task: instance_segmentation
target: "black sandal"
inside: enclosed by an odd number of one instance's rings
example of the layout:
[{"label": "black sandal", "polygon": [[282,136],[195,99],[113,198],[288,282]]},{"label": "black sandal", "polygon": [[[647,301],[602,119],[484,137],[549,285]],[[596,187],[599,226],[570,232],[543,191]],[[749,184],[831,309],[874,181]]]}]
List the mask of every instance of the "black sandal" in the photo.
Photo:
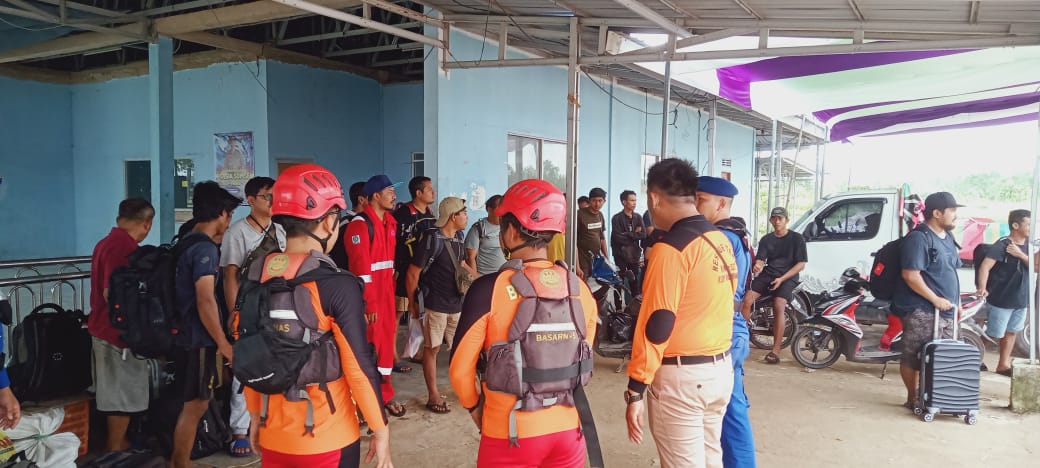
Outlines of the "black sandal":
[{"label": "black sandal", "polygon": [[771,352],[769,352],[765,357],[764,359],[766,363],[771,364],[777,364],[780,362],[780,358],[775,353]]},{"label": "black sandal", "polygon": [[391,415],[397,417],[401,417],[405,415],[407,411],[406,407],[395,401],[390,401],[384,405],[385,410]]}]

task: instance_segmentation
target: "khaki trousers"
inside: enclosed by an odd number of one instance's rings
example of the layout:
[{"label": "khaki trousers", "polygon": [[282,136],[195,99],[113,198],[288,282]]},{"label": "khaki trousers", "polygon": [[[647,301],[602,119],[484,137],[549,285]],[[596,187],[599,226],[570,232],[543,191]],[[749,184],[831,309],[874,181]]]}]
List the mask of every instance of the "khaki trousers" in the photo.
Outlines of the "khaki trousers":
[{"label": "khaki trousers", "polygon": [[720,438],[723,418],[731,395],[733,383],[733,371],[731,359],[728,355],[723,359],[711,363],[692,365],[664,365],[659,368],[647,392],[647,402],[649,425],[659,453],[662,468],[723,468],[723,462]]}]

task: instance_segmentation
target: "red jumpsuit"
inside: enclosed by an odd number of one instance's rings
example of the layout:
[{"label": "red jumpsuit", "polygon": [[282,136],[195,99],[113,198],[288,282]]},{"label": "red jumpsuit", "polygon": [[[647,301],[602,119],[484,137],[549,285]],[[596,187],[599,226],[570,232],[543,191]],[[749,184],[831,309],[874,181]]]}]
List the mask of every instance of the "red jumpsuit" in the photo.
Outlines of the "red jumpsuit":
[{"label": "red jumpsuit", "polygon": [[376,321],[368,326],[368,337],[375,349],[378,370],[382,377],[381,389],[384,402],[390,402],[395,395],[391,382],[393,358],[394,335],[396,331],[394,264],[397,222],[389,212],[384,212],[381,221],[371,206],[367,206],[363,212],[373,224],[371,238],[367,220],[361,216],[355,217],[347,226],[344,236],[344,243],[348,256],[349,270],[365,282],[364,295],[366,314],[376,314]]}]

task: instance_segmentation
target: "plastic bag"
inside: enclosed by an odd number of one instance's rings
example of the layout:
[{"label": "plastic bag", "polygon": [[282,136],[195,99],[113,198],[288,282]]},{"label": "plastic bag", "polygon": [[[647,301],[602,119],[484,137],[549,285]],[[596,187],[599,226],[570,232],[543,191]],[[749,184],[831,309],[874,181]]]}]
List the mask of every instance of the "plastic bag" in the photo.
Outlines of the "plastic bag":
[{"label": "plastic bag", "polygon": [[404,357],[412,357],[421,351],[424,339],[422,321],[423,320],[412,317],[409,313],[408,324],[408,337],[404,351]]},{"label": "plastic bag", "polygon": [[636,321],[635,317],[625,312],[613,313],[610,318],[608,326],[609,332],[608,339],[614,343],[622,343],[630,341],[633,339],[635,325]]},{"label": "plastic bag", "polygon": [[75,461],[78,456],[80,441],[74,433],[64,433],[54,434],[64,419],[65,413],[63,408],[59,407],[40,412],[24,413],[18,426],[7,431],[8,436],[14,441],[16,451],[24,451],[27,458],[42,467],[57,468],[76,468]]}]

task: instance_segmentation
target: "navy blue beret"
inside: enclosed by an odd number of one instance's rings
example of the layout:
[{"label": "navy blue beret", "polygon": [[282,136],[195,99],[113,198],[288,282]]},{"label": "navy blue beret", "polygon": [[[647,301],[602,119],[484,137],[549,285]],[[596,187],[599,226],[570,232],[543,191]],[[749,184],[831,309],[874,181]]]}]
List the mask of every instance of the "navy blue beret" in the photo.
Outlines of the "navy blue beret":
[{"label": "navy blue beret", "polygon": [[709,176],[700,176],[698,179],[698,184],[697,191],[703,192],[730,198],[735,197],[739,192],[736,186],[729,181],[721,178]]}]

